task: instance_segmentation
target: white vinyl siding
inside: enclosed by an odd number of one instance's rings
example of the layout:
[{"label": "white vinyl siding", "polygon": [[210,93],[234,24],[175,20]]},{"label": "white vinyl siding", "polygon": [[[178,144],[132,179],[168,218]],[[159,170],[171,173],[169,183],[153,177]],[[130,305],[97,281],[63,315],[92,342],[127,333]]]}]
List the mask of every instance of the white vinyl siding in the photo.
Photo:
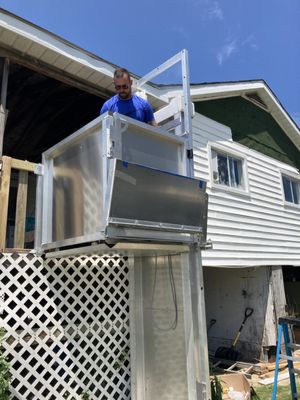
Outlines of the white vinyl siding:
[{"label": "white vinyl siding", "polygon": [[[250,266],[273,265],[295,265],[300,266],[300,207],[287,207],[283,197],[282,178],[282,170],[286,176],[300,176],[296,169],[292,167],[232,141],[231,132],[229,128],[197,113],[193,119],[195,176],[207,181],[209,199],[208,216],[208,231],[207,238],[212,240],[213,249],[203,251],[203,266]],[[221,148],[228,154],[238,155],[242,159],[247,159],[247,175],[248,195],[243,195],[242,191],[234,191],[212,183],[211,174],[213,167],[210,158],[211,150]]]}]

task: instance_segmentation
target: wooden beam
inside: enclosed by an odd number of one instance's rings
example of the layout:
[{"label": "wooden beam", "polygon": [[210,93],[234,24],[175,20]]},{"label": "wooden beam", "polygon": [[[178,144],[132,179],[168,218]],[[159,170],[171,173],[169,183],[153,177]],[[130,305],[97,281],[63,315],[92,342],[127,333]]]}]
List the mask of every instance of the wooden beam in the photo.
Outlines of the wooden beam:
[{"label": "wooden beam", "polygon": [[0,156],[4,155],[3,154],[3,150],[4,136],[5,125],[6,119],[6,115],[5,111],[0,103]]},{"label": "wooden beam", "polygon": [[3,152],[4,133],[7,116],[6,104],[7,90],[8,79],[9,71],[9,60],[9,58],[2,59],[3,66],[2,75],[1,91],[0,102],[0,156],[2,156]]},{"label": "wooden beam", "polygon": [[14,248],[24,248],[25,238],[25,233],[26,213],[27,203],[28,181],[28,171],[19,170],[18,189],[17,193],[16,214],[15,220],[14,243]]},{"label": "wooden beam", "polygon": [[11,168],[14,169],[22,170],[23,171],[34,172],[37,165],[38,164],[27,161],[24,161],[12,158],[11,161]]},{"label": "wooden beam", "polygon": [[11,157],[2,156],[2,166],[0,182],[0,250],[4,250],[6,246],[6,240],[7,220],[8,216],[9,194],[10,185],[11,169]]},{"label": "wooden beam", "polygon": [[4,109],[6,109],[7,91],[8,82],[9,70],[9,58],[5,57],[7,58],[2,59],[3,68],[2,75],[1,97],[1,105],[2,105]]}]

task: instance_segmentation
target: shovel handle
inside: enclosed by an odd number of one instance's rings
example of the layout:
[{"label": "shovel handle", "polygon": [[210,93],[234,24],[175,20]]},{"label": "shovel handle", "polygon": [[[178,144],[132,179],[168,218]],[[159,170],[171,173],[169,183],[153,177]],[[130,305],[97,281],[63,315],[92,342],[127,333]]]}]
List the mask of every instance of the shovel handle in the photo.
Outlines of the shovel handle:
[{"label": "shovel handle", "polygon": [[244,316],[244,320],[243,323],[245,323],[248,318],[253,314],[254,310],[253,308],[247,307],[245,310]]},{"label": "shovel handle", "polygon": [[244,318],[244,319],[236,336],[232,344],[232,348],[234,348],[241,334],[241,332],[247,319],[253,314],[254,310],[253,308],[248,307],[245,309]]}]

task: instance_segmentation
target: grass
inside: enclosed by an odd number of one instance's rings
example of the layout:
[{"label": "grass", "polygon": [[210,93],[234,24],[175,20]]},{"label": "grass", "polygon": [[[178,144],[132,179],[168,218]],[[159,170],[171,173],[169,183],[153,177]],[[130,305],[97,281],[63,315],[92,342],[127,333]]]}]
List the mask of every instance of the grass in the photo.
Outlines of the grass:
[{"label": "grass", "polygon": [[[271,400],[272,397],[273,385],[261,386],[263,385],[255,385],[254,388],[260,400]],[[285,386],[279,385],[277,387],[277,395],[276,399],[279,400],[290,400],[292,399],[291,394],[290,384],[288,380],[287,382],[288,382]],[[297,389],[299,392],[300,388],[300,380],[299,376],[296,380]]]}]

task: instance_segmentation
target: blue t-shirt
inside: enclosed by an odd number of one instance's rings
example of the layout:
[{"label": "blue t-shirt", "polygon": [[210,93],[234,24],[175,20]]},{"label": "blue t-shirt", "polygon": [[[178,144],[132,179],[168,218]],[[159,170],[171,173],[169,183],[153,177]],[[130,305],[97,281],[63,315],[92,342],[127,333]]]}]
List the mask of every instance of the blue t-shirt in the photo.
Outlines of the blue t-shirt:
[{"label": "blue t-shirt", "polygon": [[112,112],[116,112],[146,123],[154,121],[154,117],[152,108],[148,102],[140,97],[136,95],[132,95],[130,99],[126,100],[120,99],[118,95],[115,95],[103,104],[102,109],[101,107],[100,115],[108,111]]}]

